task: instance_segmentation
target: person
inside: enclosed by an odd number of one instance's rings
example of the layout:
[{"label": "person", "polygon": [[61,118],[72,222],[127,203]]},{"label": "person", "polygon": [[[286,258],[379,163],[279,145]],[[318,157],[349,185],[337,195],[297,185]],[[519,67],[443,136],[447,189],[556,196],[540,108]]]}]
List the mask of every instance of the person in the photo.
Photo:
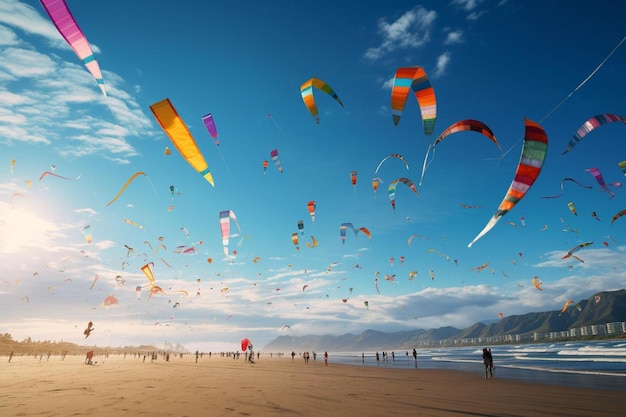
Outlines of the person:
[{"label": "person", "polygon": [[324,358],[325,366],[328,366],[328,354],[326,350],[324,353]]},{"label": "person", "polygon": [[292,361],[294,359],[295,355],[296,355],[294,351],[292,351],[291,355],[292,357]]},{"label": "person", "polygon": [[485,378],[493,378],[493,358],[491,353],[491,349],[483,348],[482,355],[485,371]]},{"label": "person", "polygon": [[93,350],[91,350],[87,352],[86,357],[85,363],[89,365],[91,365],[93,364],[92,359],[94,355],[94,354]]},{"label": "person", "polygon": [[377,351],[375,355],[377,364],[379,363],[379,354]]}]

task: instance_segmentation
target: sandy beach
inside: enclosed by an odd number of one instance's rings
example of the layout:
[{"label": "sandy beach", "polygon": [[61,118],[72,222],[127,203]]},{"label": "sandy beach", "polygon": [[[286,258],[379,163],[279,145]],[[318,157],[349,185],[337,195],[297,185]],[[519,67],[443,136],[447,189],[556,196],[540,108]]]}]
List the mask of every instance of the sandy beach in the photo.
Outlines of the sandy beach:
[{"label": "sandy beach", "polygon": [[448,416],[461,415],[484,416],[614,416],[623,414],[624,391],[600,390],[529,383],[503,379],[485,379],[481,369],[471,372],[417,369],[394,369],[333,364],[331,355],[328,367],[319,359],[306,364],[299,358],[262,356],[254,364],[215,355],[210,358],[205,354],[196,364],[194,355],[172,358],[167,363],[161,356],[154,362],[128,356],[95,357],[95,365],[85,365],[83,356],[52,357],[15,356],[9,364],[7,356],[0,361],[0,416],[178,416],[393,416]]}]

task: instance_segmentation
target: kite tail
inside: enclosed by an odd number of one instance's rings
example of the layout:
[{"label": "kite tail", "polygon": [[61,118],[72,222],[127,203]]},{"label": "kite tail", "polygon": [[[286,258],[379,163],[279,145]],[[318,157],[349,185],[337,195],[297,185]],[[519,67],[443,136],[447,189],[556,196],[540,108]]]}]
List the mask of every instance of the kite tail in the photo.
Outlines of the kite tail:
[{"label": "kite tail", "polygon": [[[425,155],[423,163],[422,170],[420,178],[419,185],[420,187],[422,184],[423,179],[426,170],[434,160],[435,152],[435,147],[431,144],[430,144]],[[430,152],[432,148],[432,157],[430,161],[429,163],[428,161],[428,157],[430,153]]]}]

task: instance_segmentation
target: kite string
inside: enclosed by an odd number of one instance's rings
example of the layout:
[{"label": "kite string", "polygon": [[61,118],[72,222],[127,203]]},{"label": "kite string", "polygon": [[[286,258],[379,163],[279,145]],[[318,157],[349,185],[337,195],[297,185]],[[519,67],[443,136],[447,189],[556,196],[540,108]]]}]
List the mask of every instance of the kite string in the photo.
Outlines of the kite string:
[{"label": "kite string", "polygon": [[[625,35],[612,50],[600,63],[583,81],[562,100],[553,108],[541,119],[540,118],[539,123],[543,123],[546,119],[566,102],[575,93],[591,79],[620,47],[626,41],[626,37]],[[501,157],[501,158],[505,157],[524,137],[520,137]]]}]

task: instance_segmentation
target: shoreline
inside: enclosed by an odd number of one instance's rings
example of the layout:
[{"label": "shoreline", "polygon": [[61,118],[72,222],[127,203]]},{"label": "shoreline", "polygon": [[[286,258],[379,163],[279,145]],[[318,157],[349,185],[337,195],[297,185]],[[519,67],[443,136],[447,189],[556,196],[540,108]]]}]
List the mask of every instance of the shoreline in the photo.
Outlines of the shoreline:
[{"label": "shoreline", "polygon": [[14,357],[12,362],[0,361],[0,415],[41,416],[65,416],[69,415],[98,416],[124,415],[181,416],[287,415],[302,416],[338,415],[347,416],[412,416],[416,415],[447,416],[456,414],[502,416],[534,416],[557,415],[579,416],[620,415],[623,411],[623,391],[572,387],[499,378],[485,379],[478,374],[456,370],[434,369],[402,369],[334,364],[331,356],[328,367],[321,361],[311,361],[306,365],[302,359],[260,357],[254,364],[217,355],[200,358],[196,364],[194,355],[171,358],[168,363],[160,357],[153,362],[115,356],[94,358],[94,365],[84,365],[84,356],[68,356],[63,360],[53,357],[48,361],[26,356]]}]

